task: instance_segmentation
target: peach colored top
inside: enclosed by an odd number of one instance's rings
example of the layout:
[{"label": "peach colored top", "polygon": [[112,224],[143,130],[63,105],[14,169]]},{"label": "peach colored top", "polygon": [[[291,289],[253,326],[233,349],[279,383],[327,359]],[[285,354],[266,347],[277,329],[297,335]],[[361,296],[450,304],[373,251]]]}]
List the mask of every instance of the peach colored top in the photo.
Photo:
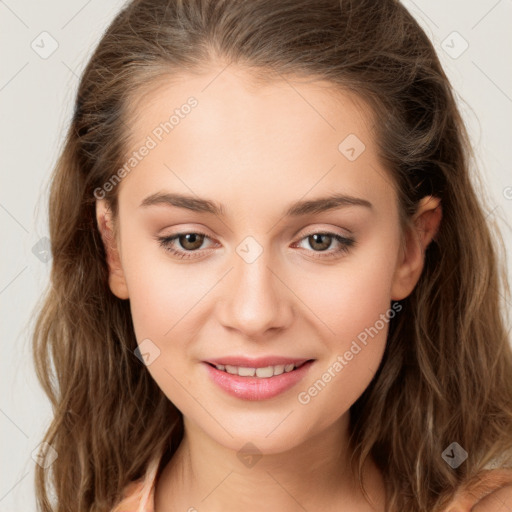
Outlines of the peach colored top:
[{"label": "peach colored top", "polygon": [[[488,510],[489,500],[483,500],[487,497],[501,489],[508,491],[506,498],[512,495],[512,469],[492,469],[486,470],[476,479],[476,483],[471,482],[459,490],[443,512],[471,512],[477,504],[486,505],[482,510]],[[125,487],[123,498],[111,512],[154,512],[154,492],[159,461],[157,460],[149,466],[145,477],[132,482]]]},{"label": "peach colored top", "polygon": [[156,479],[156,475],[160,461],[156,458],[149,466],[144,477],[138,480],[132,482],[125,487],[123,494],[123,498],[111,512],[154,512],[154,495]]}]

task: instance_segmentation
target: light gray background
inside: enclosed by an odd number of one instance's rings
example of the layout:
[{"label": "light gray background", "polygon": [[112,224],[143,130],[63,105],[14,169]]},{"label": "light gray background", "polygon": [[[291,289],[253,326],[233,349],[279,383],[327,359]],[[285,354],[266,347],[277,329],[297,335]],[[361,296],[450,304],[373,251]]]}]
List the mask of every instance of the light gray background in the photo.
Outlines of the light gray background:
[{"label": "light gray background", "polygon": [[[51,262],[45,262],[33,254],[32,249],[47,233],[47,184],[72,114],[74,96],[81,71],[102,33],[124,2],[123,0],[48,1],[0,0],[0,43],[2,50],[0,78],[2,185],[0,191],[0,220],[2,232],[2,264],[0,270],[0,297],[2,354],[1,363],[2,393],[0,403],[1,449],[0,512],[35,510],[33,479],[35,463],[31,455],[38,445],[51,417],[50,407],[36,380],[32,364],[30,338],[34,307],[48,279]],[[405,4],[420,22],[434,42],[447,73],[460,97],[460,105],[469,127],[488,198],[488,220],[498,222],[507,246],[509,275],[512,275],[512,174],[509,169],[512,158],[512,69],[511,63],[512,43],[512,0],[404,0]],[[40,53],[51,50],[52,37],[59,46],[49,57],[43,59],[31,46],[35,46]]]}]

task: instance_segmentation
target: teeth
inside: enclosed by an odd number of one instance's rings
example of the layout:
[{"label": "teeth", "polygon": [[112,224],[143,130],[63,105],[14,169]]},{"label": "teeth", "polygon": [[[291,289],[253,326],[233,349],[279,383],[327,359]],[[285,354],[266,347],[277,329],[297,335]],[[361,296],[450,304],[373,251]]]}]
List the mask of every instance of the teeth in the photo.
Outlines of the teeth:
[{"label": "teeth", "polygon": [[225,367],[225,371],[228,373],[233,374],[238,374],[238,368],[235,366],[230,365],[226,365]]},{"label": "teeth", "polygon": [[230,374],[237,375],[244,377],[251,377],[255,376],[261,378],[267,378],[281,374],[286,372],[290,372],[296,368],[295,364],[291,363],[286,365],[281,365],[269,366],[260,368],[240,367],[232,365],[215,365],[218,370],[224,371]]},{"label": "teeth", "polygon": [[269,367],[257,368],[255,372],[257,377],[266,378],[272,377],[274,374],[274,368],[271,366],[267,366]]},{"label": "teeth", "polygon": [[256,372],[256,369],[254,368],[238,367],[238,375],[241,376],[254,376]]},{"label": "teeth", "polygon": [[274,365],[273,375],[279,375],[283,373],[285,368],[285,366],[283,365],[276,365],[275,367]]}]

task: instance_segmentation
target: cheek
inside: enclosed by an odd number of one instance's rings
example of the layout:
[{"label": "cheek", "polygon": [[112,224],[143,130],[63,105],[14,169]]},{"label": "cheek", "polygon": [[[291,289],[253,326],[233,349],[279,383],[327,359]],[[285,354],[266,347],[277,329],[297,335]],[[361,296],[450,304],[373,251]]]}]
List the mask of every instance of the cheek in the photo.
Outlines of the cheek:
[{"label": "cheek", "polygon": [[130,307],[136,336],[139,341],[146,338],[164,341],[171,338],[173,334],[183,328],[189,318],[193,316],[193,310],[194,306],[207,290],[207,286],[211,279],[204,273],[199,277],[196,266],[184,264],[176,264],[166,253],[164,249],[158,246],[158,242],[151,240],[143,240],[141,244],[136,242],[144,237],[127,231],[123,248],[123,268],[129,292]]},{"label": "cheek", "polygon": [[328,411],[322,421],[327,425],[351,406],[367,388],[379,366],[385,349],[390,320],[398,315],[399,311],[391,307],[390,290],[396,262],[396,251],[398,236],[394,241],[391,232],[388,237],[377,239],[331,272],[321,279],[315,278],[303,284],[302,293],[310,290],[308,306],[319,316],[323,323],[324,341],[327,356],[318,361],[317,369],[308,381],[304,383],[297,397],[299,403],[309,411]]},{"label": "cheek", "polygon": [[306,298],[307,305],[324,325],[321,329],[332,342],[336,349],[340,349],[366,329],[374,325],[386,311],[390,310],[391,300],[391,287],[396,264],[398,238],[389,232],[387,236],[375,237],[367,242],[358,250],[348,255],[337,264],[321,272],[302,273],[296,288],[298,296]]},{"label": "cheek", "polygon": [[[378,370],[385,350],[390,320],[399,313],[390,305],[388,283],[384,280],[375,279],[379,274],[372,275],[368,273],[364,279],[353,276],[345,281],[342,290],[331,294],[331,299],[325,305],[326,322],[334,333],[323,337],[325,356],[318,360],[316,369],[299,390],[296,397],[307,427],[312,429],[327,427],[351,407],[367,388]],[[338,307],[333,309],[330,305],[336,300]]]},{"label": "cheek", "polygon": [[151,361],[147,369],[159,387],[181,412],[192,414],[194,410],[187,390],[194,388],[194,381],[190,369],[191,357],[188,352],[188,340],[194,337],[195,324],[194,319],[194,307],[207,290],[205,279],[199,279],[182,265],[177,265],[166,262],[165,254],[156,256],[154,251],[144,251],[139,249],[138,253],[133,251],[125,262],[126,275],[130,294],[130,306],[134,330],[141,352],[144,346],[149,347]]}]

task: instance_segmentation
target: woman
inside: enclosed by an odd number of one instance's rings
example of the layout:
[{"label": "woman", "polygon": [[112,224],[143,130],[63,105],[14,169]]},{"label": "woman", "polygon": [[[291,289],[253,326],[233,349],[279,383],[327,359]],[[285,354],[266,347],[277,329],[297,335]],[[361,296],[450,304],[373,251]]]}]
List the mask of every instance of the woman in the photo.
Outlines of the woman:
[{"label": "woman", "polygon": [[[512,354],[504,323],[494,243],[468,173],[470,148],[449,84],[429,40],[403,5],[390,1],[146,0],[130,2],[108,28],[81,79],[73,121],[53,179],[50,201],[50,230],[53,256],[52,285],[35,329],[34,348],[39,377],[55,407],[55,418],[44,440],[58,453],[50,476],[39,468],[36,476],[40,510],[255,510],[462,511],[511,503],[512,393]],[[56,503],[52,506],[47,495],[50,481],[55,485]]]}]

